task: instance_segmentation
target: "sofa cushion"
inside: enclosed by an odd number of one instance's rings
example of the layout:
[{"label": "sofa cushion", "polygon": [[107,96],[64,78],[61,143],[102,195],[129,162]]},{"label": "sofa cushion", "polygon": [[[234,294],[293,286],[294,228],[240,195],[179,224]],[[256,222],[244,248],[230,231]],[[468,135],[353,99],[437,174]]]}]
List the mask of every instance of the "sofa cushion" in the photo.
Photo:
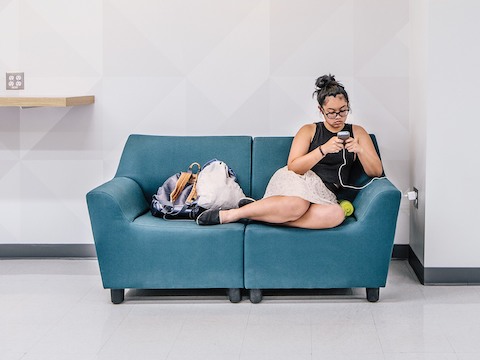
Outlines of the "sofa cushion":
[{"label": "sofa cushion", "polygon": [[385,282],[392,246],[390,241],[375,241],[371,232],[361,231],[355,220],[351,219],[347,223],[333,229],[313,230],[274,226],[258,223],[249,224],[246,229],[245,236],[245,288],[273,289],[282,288],[339,288],[362,287],[376,287],[385,286]]},{"label": "sofa cushion", "polygon": [[96,246],[102,273],[109,276],[102,276],[106,288],[223,288],[243,288],[244,224],[237,223],[214,226],[203,227],[190,220],[166,220],[154,217],[149,213],[145,213],[127,225],[115,239],[107,242],[97,242]]}]

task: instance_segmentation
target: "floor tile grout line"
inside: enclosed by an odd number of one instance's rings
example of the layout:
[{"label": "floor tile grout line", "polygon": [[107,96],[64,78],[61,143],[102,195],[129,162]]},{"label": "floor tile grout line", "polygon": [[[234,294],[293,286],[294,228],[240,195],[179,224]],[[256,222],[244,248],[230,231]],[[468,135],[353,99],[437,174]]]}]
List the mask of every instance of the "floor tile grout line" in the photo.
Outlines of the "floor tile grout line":
[{"label": "floor tile grout line", "polygon": [[168,360],[169,359],[171,354],[177,343],[180,335],[185,327],[185,323],[186,325],[188,315],[183,316],[183,317],[181,326],[179,328],[174,340],[171,345],[168,351],[166,356],[165,356],[164,360]]},{"label": "floor tile grout line", "polygon": [[245,341],[248,331],[249,324],[252,311],[254,305],[251,302],[249,305],[249,310],[247,318],[244,329],[242,340],[238,356],[238,359],[240,360],[243,352]]},{"label": "floor tile grout line", "polygon": [[[382,356],[385,360],[385,355],[386,357],[384,346],[380,337],[379,331],[376,320],[375,319],[374,313],[372,311],[372,307],[370,307],[369,312],[373,322],[375,330],[375,333],[382,352]],[[370,304],[374,306],[377,304]]]},{"label": "floor tile grout line", "polygon": [[[111,332],[111,333],[101,346],[99,348],[97,352],[96,353],[97,356],[101,356],[100,355],[102,351],[108,343],[121,327],[124,322],[125,322],[127,318],[133,310],[133,307],[129,307],[129,309],[123,317],[123,318],[118,324],[116,327],[116,329]],[[123,306],[120,304],[116,305],[112,304],[109,305],[114,306]]]},{"label": "floor tile grout line", "polygon": [[312,317],[309,317],[310,336],[310,359],[312,360],[313,358],[313,326]]}]

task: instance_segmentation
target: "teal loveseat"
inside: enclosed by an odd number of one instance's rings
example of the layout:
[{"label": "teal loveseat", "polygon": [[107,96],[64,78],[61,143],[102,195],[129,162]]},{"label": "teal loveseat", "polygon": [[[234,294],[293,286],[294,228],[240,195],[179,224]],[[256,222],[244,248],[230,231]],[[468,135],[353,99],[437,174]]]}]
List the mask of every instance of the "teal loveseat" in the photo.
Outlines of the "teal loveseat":
[{"label": "teal loveseat", "polygon": [[[262,301],[262,290],[270,289],[366,288],[368,301],[378,301],[380,288],[385,286],[392,250],[401,193],[388,179],[375,180],[370,186],[357,192],[341,194],[343,198],[352,199],[356,212],[337,228],[325,230],[297,229],[252,222],[242,222],[213,226],[199,226],[193,221],[164,220],[152,216],[149,210],[150,201],[159,186],[173,173],[184,170],[193,162],[204,163],[213,158],[221,159],[234,169],[239,183],[246,195],[261,199],[269,179],[275,170],[286,164],[292,137],[209,136],[173,136],[131,135],[127,140],[116,174],[113,179],[87,193],[87,202],[103,286],[111,291],[111,302],[123,303],[125,289],[225,289],[231,302],[241,301],[243,289],[249,290],[251,301],[255,303]],[[351,184],[363,184],[368,179],[359,163],[351,175]]]}]

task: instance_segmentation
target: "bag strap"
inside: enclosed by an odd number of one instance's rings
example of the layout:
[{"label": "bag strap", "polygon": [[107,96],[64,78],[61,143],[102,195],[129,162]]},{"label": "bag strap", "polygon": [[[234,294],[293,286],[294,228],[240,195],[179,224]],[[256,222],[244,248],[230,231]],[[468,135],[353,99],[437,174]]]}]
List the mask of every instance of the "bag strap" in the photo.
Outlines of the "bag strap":
[{"label": "bag strap", "polygon": [[[177,181],[174,189],[170,195],[170,200],[173,204],[175,202],[182,192],[187,184],[193,184],[192,190],[189,195],[187,199],[187,203],[193,201],[197,197],[196,184],[199,171],[200,173],[201,166],[199,163],[195,162],[189,166],[188,172],[181,172],[178,180]],[[193,167],[197,165],[197,172],[193,174]]]},{"label": "bag strap", "polygon": [[192,174],[188,172],[181,172],[180,176],[177,181],[174,190],[171,192],[170,196],[170,200],[173,204],[174,203],[184,189],[190,179],[190,178]]},{"label": "bag strap", "polygon": [[186,202],[187,204],[193,202],[197,197],[197,181],[198,177],[196,174],[192,174],[191,180],[192,178],[193,182],[193,185],[189,195],[186,200]]},{"label": "bag strap", "polygon": [[[189,180],[189,183],[193,185],[190,193],[188,197],[187,198],[186,202],[189,203],[193,202],[197,197],[197,185],[198,175],[201,169],[201,165],[199,163],[195,162],[189,166],[189,170],[188,170],[191,174],[191,176]],[[193,173],[193,167],[196,165],[197,169],[196,173]]]}]

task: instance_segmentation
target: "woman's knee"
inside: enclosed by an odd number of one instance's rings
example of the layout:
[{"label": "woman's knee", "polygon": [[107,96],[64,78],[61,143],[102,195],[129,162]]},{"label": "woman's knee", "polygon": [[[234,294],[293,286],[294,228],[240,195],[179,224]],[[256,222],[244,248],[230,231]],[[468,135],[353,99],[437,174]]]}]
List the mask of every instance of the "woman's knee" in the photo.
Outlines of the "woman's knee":
[{"label": "woman's knee", "polygon": [[298,219],[304,215],[308,210],[310,206],[310,202],[301,198],[293,197],[286,197],[282,199],[282,208],[286,217],[289,218],[285,221],[293,221]]},{"label": "woman's knee", "polygon": [[331,228],[339,225],[345,220],[345,213],[343,209],[340,205],[336,204],[334,206],[333,204],[329,215],[329,220],[331,224]]},{"label": "woman's knee", "polygon": [[322,205],[316,206],[311,209],[312,213],[311,212],[311,217],[316,223],[319,228],[332,228],[337,226],[341,224],[345,219],[345,215],[344,211],[340,206],[336,204],[330,205]]}]

